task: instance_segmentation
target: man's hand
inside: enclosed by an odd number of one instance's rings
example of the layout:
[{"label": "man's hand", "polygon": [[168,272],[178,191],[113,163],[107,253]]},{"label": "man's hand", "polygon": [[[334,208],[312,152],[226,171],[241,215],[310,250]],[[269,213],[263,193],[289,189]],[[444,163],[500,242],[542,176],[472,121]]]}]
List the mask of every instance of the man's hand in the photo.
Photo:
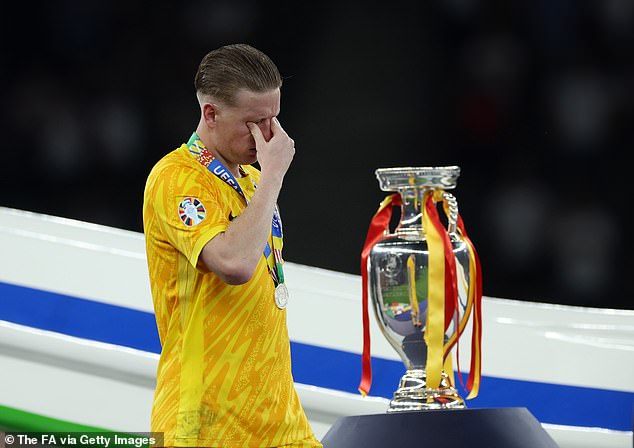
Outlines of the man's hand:
[{"label": "man's hand", "polygon": [[295,151],[294,142],[284,130],[276,117],[273,117],[271,121],[271,129],[272,137],[266,141],[259,127],[254,123],[248,121],[247,125],[255,140],[258,160],[263,175],[270,176],[274,176],[282,180],[292,161]]}]

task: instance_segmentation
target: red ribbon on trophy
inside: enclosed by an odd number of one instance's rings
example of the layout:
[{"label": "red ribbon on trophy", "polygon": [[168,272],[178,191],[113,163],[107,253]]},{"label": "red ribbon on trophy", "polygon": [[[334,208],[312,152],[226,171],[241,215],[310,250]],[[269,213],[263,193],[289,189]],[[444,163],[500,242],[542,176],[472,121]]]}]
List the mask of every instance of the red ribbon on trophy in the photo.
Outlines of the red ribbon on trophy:
[{"label": "red ribbon on trophy", "polygon": [[370,333],[368,303],[368,290],[367,286],[368,280],[367,262],[370,252],[374,245],[384,237],[386,232],[389,228],[393,207],[402,205],[400,195],[395,193],[389,196],[382,201],[378,210],[371,221],[362,253],[361,258],[362,296],[363,343],[362,366],[362,378],[359,386],[359,390],[363,396],[367,395],[370,389],[372,381],[372,376],[370,346]]},{"label": "red ribbon on trophy", "polygon": [[[426,365],[427,379],[427,388],[434,389],[439,388],[444,361],[455,344],[458,348],[458,341],[466,326],[472,311],[473,315],[470,371],[466,387],[463,381],[459,365],[457,369],[461,383],[469,392],[468,399],[476,397],[479,390],[481,374],[481,318],[482,280],[480,262],[474,247],[467,235],[461,216],[457,216],[456,231],[467,246],[469,255],[469,292],[464,315],[460,319],[458,300],[458,275],[465,275],[458,271],[450,237],[440,220],[436,206],[437,202],[442,202],[445,213],[449,216],[449,207],[441,189],[424,193],[422,207],[423,232],[428,245],[429,258],[428,277],[428,303],[424,338],[428,348]],[[361,256],[363,341],[362,374],[359,390],[363,396],[368,395],[372,382],[368,301],[368,258],[373,247],[388,234],[393,208],[402,205],[400,195],[395,193],[387,197],[381,204],[371,221]],[[452,323],[457,327],[446,343],[444,343],[445,332]],[[447,372],[452,376],[453,372]]]}]

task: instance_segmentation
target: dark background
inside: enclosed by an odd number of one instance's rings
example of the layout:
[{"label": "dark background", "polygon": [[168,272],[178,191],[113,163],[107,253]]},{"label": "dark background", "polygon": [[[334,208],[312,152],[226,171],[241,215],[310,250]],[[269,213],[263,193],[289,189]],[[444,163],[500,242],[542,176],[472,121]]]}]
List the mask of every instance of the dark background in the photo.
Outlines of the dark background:
[{"label": "dark background", "polygon": [[332,2],[260,2],[243,0],[163,2],[80,0],[40,2],[0,2],[0,75],[1,153],[0,206],[46,213],[142,232],[142,194],[147,173],[161,156],[187,140],[199,120],[192,78],[205,53],[225,43],[246,42],[269,54],[285,77],[280,121],[296,142],[297,152],[279,201],[285,224],[285,257],[288,261],[359,274],[359,257],[369,222],[384,195],[373,174],[378,167],[458,165],[463,169],[454,196],[483,263],[485,295],[584,306],[633,309],[629,151],[633,145],[634,90],[634,2],[629,0],[537,0],[526,2],[459,0],[372,3]]}]

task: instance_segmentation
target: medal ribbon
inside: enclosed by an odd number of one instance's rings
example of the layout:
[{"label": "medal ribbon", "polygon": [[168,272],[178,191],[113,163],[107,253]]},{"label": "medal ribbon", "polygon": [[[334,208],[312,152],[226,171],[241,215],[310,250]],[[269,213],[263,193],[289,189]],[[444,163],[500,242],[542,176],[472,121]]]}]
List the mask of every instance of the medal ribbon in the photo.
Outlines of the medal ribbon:
[{"label": "medal ribbon", "polygon": [[[245,200],[247,206],[249,201],[238,182],[230,171],[208,150],[200,139],[196,132],[194,132],[187,143],[188,148],[191,154],[204,166],[213,174],[230,186]],[[283,233],[281,218],[276,205],[274,212],[271,227],[271,245],[268,241],[263,252],[272,277],[276,286],[284,282],[283,261],[281,252],[283,243],[282,239]],[[252,181],[255,188],[258,186]],[[243,172],[242,168],[240,167],[241,172]]]}]

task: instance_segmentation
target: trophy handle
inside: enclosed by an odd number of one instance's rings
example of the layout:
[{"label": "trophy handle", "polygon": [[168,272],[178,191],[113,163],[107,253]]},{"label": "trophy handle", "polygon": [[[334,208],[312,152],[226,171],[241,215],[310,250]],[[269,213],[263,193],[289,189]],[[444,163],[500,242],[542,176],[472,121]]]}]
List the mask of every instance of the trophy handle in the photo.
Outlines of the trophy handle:
[{"label": "trophy handle", "polygon": [[458,204],[456,198],[451,194],[445,191],[444,190],[443,195],[444,202],[446,205],[445,211],[447,216],[448,222],[448,231],[449,235],[457,238],[457,224],[459,213],[458,208]]},{"label": "trophy handle", "polygon": [[[458,233],[457,225],[459,218],[459,213],[458,204],[456,198],[450,193],[442,191],[443,209],[446,215],[448,223],[447,228],[448,235],[453,242],[464,242],[464,238]],[[462,333],[471,315],[472,301],[468,295],[464,309],[459,318],[453,334],[446,343],[444,353],[445,360],[449,356],[453,347]],[[471,271],[468,275],[475,275]]]}]

